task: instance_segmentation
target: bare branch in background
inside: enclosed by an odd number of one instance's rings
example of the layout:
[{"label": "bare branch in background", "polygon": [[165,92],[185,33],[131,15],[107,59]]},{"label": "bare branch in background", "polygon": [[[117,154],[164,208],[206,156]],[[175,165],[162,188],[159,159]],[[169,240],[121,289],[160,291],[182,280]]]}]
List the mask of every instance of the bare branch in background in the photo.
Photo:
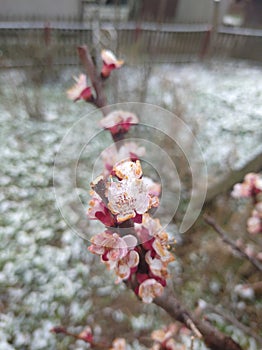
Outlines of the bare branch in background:
[{"label": "bare branch in background", "polygon": [[214,327],[209,323],[200,319],[195,317],[188,312],[184,307],[176,298],[173,291],[168,290],[168,286],[162,295],[154,299],[154,303],[159,306],[163,309],[172,317],[176,320],[181,322],[187,326],[198,338],[202,338],[205,343],[210,349],[215,350],[241,350],[242,348],[231,337],[227,336]]},{"label": "bare branch in background", "polygon": [[250,327],[246,326],[235,318],[234,316],[225,312],[225,310],[221,310],[219,307],[208,304],[206,304],[205,309],[215,313],[223,317],[224,319],[232,324],[242,331],[246,334],[254,338],[262,345],[262,338],[256,333],[258,332],[254,332]]},{"label": "bare branch in background", "polygon": [[243,258],[247,260],[256,268],[260,271],[262,271],[262,267],[258,260],[253,257],[249,255],[239,247],[230,239],[228,238],[228,234],[219,226],[213,218],[207,215],[204,215],[204,219],[206,223],[210,225],[218,234],[221,237],[222,241],[231,247],[233,251],[237,253]]},{"label": "bare branch in background", "polygon": [[96,95],[94,102],[94,103],[98,108],[102,108],[102,111],[105,116],[108,112],[108,108],[106,108],[107,102],[107,100],[104,94],[101,79],[97,73],[96,68],[93,61],[88,48],[86,45],[83,45],[78,47],[78,54],[81,61],[91,81],[93,88],[95,89]]}]

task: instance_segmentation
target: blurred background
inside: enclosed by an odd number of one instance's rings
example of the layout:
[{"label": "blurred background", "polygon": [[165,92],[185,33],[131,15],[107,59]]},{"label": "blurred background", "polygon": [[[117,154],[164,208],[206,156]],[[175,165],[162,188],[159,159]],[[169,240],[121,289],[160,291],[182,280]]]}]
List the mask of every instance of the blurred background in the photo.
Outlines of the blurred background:
[{"label": "blurred background", "polygon": [[[144,102],[157,105],[175,114],[187,124],[200,144],[208,173],[208,189],[203,211],[211,214],[227,231],[232,240],[243,245],[252,256],[258,256],[262,237],[247,234],[246,223],[252,208],[252,201],[231,199],[230,192],[234,184],[242,180],[246,172],[262,170],[262,2],[258,0],[114,0],[110,1],[74,0],[7,0],[0,0],[0,102],[1,137],[0,254],[0,350],[88,349],[88,344],[61,336],[55,337],[49,330],[56,325],[62,325],[76,332],[80,331],[87,325],[93,327],[96,336],[110,340],[118,336],[125,337],[135,350],[149,348],[151,331],[171,322],[168,316],[153,305],[144,305],[123,285],[115,285],[114,276],[104,269],[97,258],[87,252],[87,242],[73,233],[58,210],[53,189],[53,164],[62,139],[69,128],[83,116],[94,110],[93,106],[81,102],[77,103],[67,100],[66,91],[73,83],[72,76],[83,72],[77,53],[77,46],[87,44],[99,68],[102,48],[111,49],[118,57],[125,60],[125,66],[120,70],[114,71],[106,88],[109,103],[128,102]],[[255,350],[261,348],[261,298],[262,290],[259,273],[249,263],[232,254],[211,229],[205,225],[201,217],[187,233],[179,234],[177,227],[182,218],[190,196],[191,182],[190,169],[184,156],[170,139],[163,138],[158,143],[167,150],[177,167],[182,187],[181,203],[173,221],[169,224],[169,233],[177,240],[176,257],[170,272],[172,284],[177,295],[189,309],[199,314],[201,305],[205,305],[204,316],[216,326],[239,342],[244,349]],[[79,167],[80,177],[77,188],[84,204],[88,206],[89,183],[85,180],[91,172],[95,154],[109,141],[101,139],[82,159],[86,167]],[[64,200],[71,222],[81,230],[83,226],[99,232],[101,227],[87,221],[68,193]],[[178,327],[177,340],[189,347],[190,337]],[[88,129],[98,132],[98,116],[90,119]],[[65,183],[69,175],[67,169],[62,169],[57,185]],[[201,342],[195,342],[194,350],[206,348]],[[175,135],[178,130],[175,124],[169,126]],[[192,139],[186,141],[188,149],[192,146]]]}]

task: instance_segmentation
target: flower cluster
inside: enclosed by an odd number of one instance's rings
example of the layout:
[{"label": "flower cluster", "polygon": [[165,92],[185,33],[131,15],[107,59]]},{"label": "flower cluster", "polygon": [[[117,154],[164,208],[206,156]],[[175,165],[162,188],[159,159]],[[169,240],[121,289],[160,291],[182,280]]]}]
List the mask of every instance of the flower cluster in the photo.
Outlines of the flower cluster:
[{"label": "flower cluster", "polygon": [[235,184],[233,190],[231,194],[234,198],[248,198],[248,197],[252,198],[254,205],[251,215],[247,222],[247,231],[252,234],[262,233],[262,178],[260,174],[250,173],[245,176],[243,183],[239,183]]},{"label": "flower cluster", "polygon": [[100,220],[106,227],[105,231],[91,238],[91,245],[88,249],[92,253],[100,256],[102,262],[117,275],[117,282],[126,281],[145,303],[150,303],[157,296],[162,294],[168,276],[167,265],[175,259],[168,249],[168,235],[163,230],[158,220],[151,217],[149,212],[152,207],[157,207],[159,203],[160,187],[148,178],[144,180],[141,165],[139,160],[126,159],[119,162],[113,167],[109,176],[100,176],[91,185],[92,189],[91,193],[92,197],[88,214],[88,218]]}]

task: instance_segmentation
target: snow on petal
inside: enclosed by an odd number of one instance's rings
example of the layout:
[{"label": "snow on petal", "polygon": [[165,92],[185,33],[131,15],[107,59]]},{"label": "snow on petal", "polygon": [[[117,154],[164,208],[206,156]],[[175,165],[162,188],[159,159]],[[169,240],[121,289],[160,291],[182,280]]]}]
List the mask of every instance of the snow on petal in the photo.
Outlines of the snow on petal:
[{"label": "snow on petal", "polygon": [[108,207],[111,212],[115,215],[117,215],[117,219],[118,223],[123,222],[136,216],[136,213],[141,214],[145,213],[149,208],[150,202],[150,198],[148,193],[143,184],[142,180],[136,179],[130,180],[124,180],[116,182],[111,182],[108,187],[107,195],[108,199]]},{"label": "snow on petal", "polygon": [[123,160],[125,161],[121,161],[118,163],[113,167],[113,171],[119,179],[128,179],[137,178],[137,179],[141,178],[142,174],[142,169],[140,161],[138,160],[135,162],[134,162],[127,160]]}]

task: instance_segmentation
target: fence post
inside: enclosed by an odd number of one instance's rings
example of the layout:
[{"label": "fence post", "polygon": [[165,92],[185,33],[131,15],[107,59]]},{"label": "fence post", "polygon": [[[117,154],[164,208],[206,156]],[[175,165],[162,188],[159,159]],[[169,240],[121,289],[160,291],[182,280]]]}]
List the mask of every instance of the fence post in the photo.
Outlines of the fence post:
[{"label": "fence post", "polygon": [[219,17],[220,11],[221,0],[213,0],[213,12],[212,21],[211,40],[211,56],[214,55],[217,42],[218,32]]}]

